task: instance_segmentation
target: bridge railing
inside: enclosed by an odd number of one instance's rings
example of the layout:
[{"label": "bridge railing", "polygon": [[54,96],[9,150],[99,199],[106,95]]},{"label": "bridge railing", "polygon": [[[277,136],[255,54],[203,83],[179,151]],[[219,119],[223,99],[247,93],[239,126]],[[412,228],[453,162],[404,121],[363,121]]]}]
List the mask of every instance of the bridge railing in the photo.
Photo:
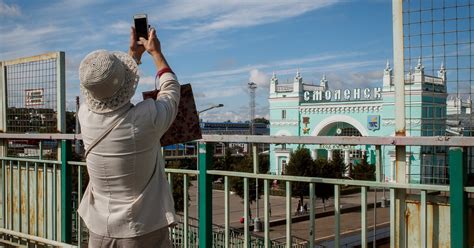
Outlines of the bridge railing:
[{"label": "bridge railing", "polygon": [[[292,201],[292,184],[299,182],[307,183],[309,191],[309,208],[308,236],[303,238],[309,242],[296,247],[306,246],[315,247],[318,235],[315,228],[316,203],[315,193],[319,184],[328,184],[334,187],[334,233],[333,237],[335,246],[341,245],[341,188],[347,186],[360,188],[360,245],[365,248],[369,242],[367,221],[368,203],[367,195],[370,189],[387,189],[390,193],[390,243],[395,246],[396,240],[395,234],[397,214],[394,202],[397,190],[412,190],[411,199],[418,202],[419,210],[416,223],[417,230],[415,240],[422,245],[432,244],[433,233],[431,216],[436,199],[430,196],[431,191],[443,192],[450,197],[444,199],[449,213],[449,220],[443,220],[439,223],[450,223],[451,231],[447,242],[460,238],[468,241],[468,225],[466,221],[468,212],[468,194],[474,193],[474,187],[466,187],[466,148],[474,146],[474,138],[464,137],[294,137],[205,135],[199,144],[198,170],[167,169],[169,184],[178,175],[182,175],[184,200],[183,223],[172,235],[186,237],[198,233],[191,243],[191,238],[181,239],[182,247],[194,247],[196,242],[202,247],[210,247],[217,242],[224,247],[234,247],[236,238],[230,222],[230,177],[243,178],[244,196],[244,214],[243,233],[238,239],[242,239],[244,244],[249,244],[255,236],[250,235],[252,226],[249,214],[250,180],[258,179],[264,185],[263,204],[263,234],[260,238],[262,247],[269,247],[273,241],[270,237],[270,186],[274,179],[284,183],[286,245],[294,243]],[[389,182],[288,176],[213,170],[213,143],[229,143],[306,144],[374,145],[378,151],[382,146],[449,146],[450,185],[404,184]],[[1,157],[1,208],[0,235],[4,243],[25,242],[38,243],[33,239],[52,242],[48,245],[72,244],[81,246],[87,242],[87,231],[74,211],[80,202],[87,178],[86,163],[71,160],[71,141],[81,139],[80,135],[66,134],[0,134],[0,139],[23,139],[56,140],[62,151],[61,160],[53,160]],[[213,175],[223,177],[224,209],[224,226],[217,236],[213,227],[213,198],[212,179]],[[191,177],[198,177],[198,228],[193,228],[196,224],[191,224],[188,205],[189,187],[188,183]],[[380,179],[380,166],[376,166],[376,177]]]}]

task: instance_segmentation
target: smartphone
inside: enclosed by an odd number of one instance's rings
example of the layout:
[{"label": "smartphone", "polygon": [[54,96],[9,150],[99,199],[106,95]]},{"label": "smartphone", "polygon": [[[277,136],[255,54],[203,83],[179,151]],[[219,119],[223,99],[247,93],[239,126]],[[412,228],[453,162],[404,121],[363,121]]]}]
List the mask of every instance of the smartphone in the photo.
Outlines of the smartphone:
[{"label": "smartphone", "polygon": [[148,39],[148,26],[147,15],[145,14],[137,14],[135,15],[134,16],[134,21],[136,36],[137,42],[141,36],[142,37],[146,39]]}]

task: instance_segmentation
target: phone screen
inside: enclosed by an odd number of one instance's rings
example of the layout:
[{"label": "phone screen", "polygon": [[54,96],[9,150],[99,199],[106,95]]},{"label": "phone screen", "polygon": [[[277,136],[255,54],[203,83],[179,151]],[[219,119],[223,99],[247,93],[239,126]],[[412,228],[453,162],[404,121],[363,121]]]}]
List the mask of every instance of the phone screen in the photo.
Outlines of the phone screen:
[{"label": "phone screen", "polygon": [[148,34],[147,19],[145,18],[138,18],[134,19],[136,35],[137,40],[139,40],[139,37],[144,37],[142,38],[148,39]]}]

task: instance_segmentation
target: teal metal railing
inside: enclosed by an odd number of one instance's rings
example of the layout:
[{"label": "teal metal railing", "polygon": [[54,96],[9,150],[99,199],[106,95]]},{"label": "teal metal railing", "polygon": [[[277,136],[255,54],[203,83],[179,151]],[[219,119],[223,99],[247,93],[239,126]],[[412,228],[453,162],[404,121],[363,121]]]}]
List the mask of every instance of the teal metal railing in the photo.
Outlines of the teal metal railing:
[{"label": "teal metal railing", "polygon": [[[474,187],[466,187],[466,167],[465,148],[474,146],[474,138],[458,137],[447,139],[443,137],[282,137],[260,136],[232,136],[208,135],[203,138],[199,145],[198,170],[166,169],[171,184],[175,175],[183,175],[184,210],[182,214],[182,222],[172,230],[171,235],[181,247],[242,247],[252,243],[257,247],[281,247],[291,243],[293,247],[316,247],[315,211],[316,201],[314,193],[319,183],[334,185],[334,243],[336,247],[341,245],[341,187],[346,186],[361,188],[360,242],[362,247],[367,247],[368,242],[367,209],[367,192],[372,188],[386,188],[390,193],[390,215],[391,245],[395,247],[397,241],[394,233],[397,215],[395,206],[396,190],[409,190],[420,193],[411,195],[420,205],[419,241],[421,246],[428,247],[430,243],[428,206],[431,201],[429,192],[436,191],[449,193],[451,235],[449,241],[452,247],[463,247],[457,244],[467,244],[469,235],[467,226],[468,194],[474,193]],[[401,184],[392,182],[368,181],[271,175],[265,174],[213,170],[213,142],[232,142],[307,144],[359,144],[375,145],[379,150],[381,146],[407,145],[452,146],[449,154],[450,174],[450,185]],[[1,197],[0,244],[32,244],[48,246],[59,246],[69,244],[81,247],[87,242],[87,231],[74,210],[80,202],[87,179],[86,163],[71,160],[71,140],[79,139],[79,136],[59,134],[0,134],[0,139],[20,138],[61,140],[61,154],[59,160],[48,160],[1,157]],[[307,241],[296,242],[292,228],[293,215],[291,202],[292,198],[291,185],[296,182],[308,183],[309,193],[309,220]],[[274,179],[284,183],[285,197],[286,240],[283,242],[270,239],[270,221],[269,210],[270,184]],[[263,201],[263,236],[252,235],[249,211],[249,181],[256,179],[263,183],[264,188]],[[229,183],[231,177],[243,178],[244,190],[244,219],[243,230],[236,231],[230,224],[230,187]],[[224,177],[224,225],[217,228],[213,223],[212,209],[213,191],[211,182],[213,176]],[[198,177],[199,201],[198,223],[189,216],[188,195],[190,177]],[[380,178],[379,170],[376,178]]]}]

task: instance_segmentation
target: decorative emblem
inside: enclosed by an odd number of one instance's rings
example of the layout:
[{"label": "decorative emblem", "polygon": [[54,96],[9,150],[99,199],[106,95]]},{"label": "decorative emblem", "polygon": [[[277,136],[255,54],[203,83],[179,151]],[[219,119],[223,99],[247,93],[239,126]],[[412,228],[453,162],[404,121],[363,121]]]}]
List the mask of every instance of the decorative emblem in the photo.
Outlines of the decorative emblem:
[{"label": "decorative emblem", "polygon": [[380,116],[378,115],[369,115],[367,118],[367,127],[368,129],[373,131],[381,129],[380,128]]},{"label": "decorative emblem", "polygon": [[303,117],[303,124],[306,125],[302,128],[304,129],[302,129],[304,134],[308,134],[310,130],[310,127],[309,129],[308,125],[310,122],[309,120],[311,119],[308,117]]},{"label": "decorative emblem", "polygon": [[341,128],[337,128],[336,130],[336,134],[339,135],[343,134],[342,133],[342,129]]}]

